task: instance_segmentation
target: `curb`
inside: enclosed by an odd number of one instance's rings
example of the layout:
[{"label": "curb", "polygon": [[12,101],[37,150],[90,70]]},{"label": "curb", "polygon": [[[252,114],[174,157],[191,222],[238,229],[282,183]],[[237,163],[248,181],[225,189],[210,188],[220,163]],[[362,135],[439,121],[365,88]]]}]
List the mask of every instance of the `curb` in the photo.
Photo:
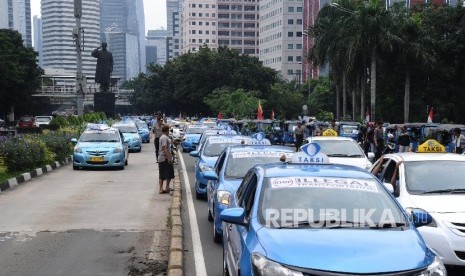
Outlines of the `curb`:
[{"label": "curb", "polygon": [[44,167],[38,168],[26,173],[24,173],[1,183],[0,184],[0,192],[19,185],[29,181],[32,179],[57,169],[72,162],[72,161],[71,157],[69,157],[64,161],[55,161],[55,163],[50,165],[45,165]]},{"label": "curb", "polygon": [[181,206],[181,188],[179,174],[178,170],[175,169],[174,188],[172,195],[172,200],[170,210],[171,225],[170,244],[168,267],[168,276],[183,276],[183,233],[182,229]]}]

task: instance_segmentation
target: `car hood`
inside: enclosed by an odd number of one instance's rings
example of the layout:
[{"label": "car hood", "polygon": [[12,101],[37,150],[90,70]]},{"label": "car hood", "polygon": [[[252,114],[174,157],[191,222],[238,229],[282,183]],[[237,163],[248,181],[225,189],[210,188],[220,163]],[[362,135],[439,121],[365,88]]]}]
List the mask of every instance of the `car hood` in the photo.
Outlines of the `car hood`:
[{"label": "car hood", "polygon": [[411,195],[410,200],[414,206],[403,206],[406,207],[417,207],[425,210],[431,213],[459,213],[457,212],[465,213],[465,203],[464,205],[465,198],[465,194],[454,194],[450,195],[446,194],[437,195],[433,194],[427,195]]},{"label": "car hood", "polygon": [[337,164],[350,165],[358,167],[363,169],[367,169],[368,168],[372,165],[370,161],[366,158],[358,158],[338,157],[329,157],[329,162],[332,163]]},{"label": "car hood", "polygon": [[259,231],[257,236],[267,255],[266,257],[276,262],[291,266],[310,269],[358,274],[402,271],[426,267],[434,260],[434,254],[426,248],[425,244],[416,231],[412,229],[404,230],[381,230],[347,229],[275,229],[262,227]]},{"label": "car hood", "polygon": [[218,158],[218,156],[210,157],[202,156],[202,159],[200,163],[202,163],[209,167],[213,167],[215,164]]},{"label": "car hood", "polygon": [[121,147],[121,145],[120,143],[110,142],[81,142],[76,145],[79,147],[79,148],[87,150],[109,150],[113,149],[117,147]]},{"label": "car hood", "polygon": [[139,133],[123,133],[123,135],[126,139],[130,139],[134,138],[139,137]]},{"label": "car hood", "polygon": [[223,180],[220,184],[218,188],[218,190],[224,190],[228,191],[232,194],[237,190],[242,181],[242,178],[238,179]]}]

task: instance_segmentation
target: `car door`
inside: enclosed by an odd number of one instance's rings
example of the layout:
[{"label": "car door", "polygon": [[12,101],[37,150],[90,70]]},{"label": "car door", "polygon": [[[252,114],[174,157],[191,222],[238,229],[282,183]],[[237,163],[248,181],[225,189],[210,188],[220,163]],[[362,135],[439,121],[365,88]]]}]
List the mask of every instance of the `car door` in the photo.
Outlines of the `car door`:
[{"label": "car door", "polygon": [[[229,236],[228,236],[230,248],[229,250],[231,261],[229,264],[232,264],[231,268],[235,273],[239,273],[241,266],[241,260],[244,255],[248,250],[246,242],[249,231],[249,227],[238,225],[228,225]],[[236,197],[238,207],[244,208],[245,212],[245,221],[249,222],[257,185],[257,176],[254,170],[250,170],[245,177],[240,189],[237,193],[237,199]]]}]

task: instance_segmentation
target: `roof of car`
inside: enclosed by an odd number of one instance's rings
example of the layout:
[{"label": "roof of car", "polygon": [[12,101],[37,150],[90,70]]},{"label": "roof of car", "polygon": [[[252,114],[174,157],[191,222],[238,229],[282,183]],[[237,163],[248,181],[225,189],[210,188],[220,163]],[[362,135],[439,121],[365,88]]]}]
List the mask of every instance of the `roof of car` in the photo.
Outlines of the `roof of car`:
[{"label": "roof of car", "polygon": [[230,152],[240,152],[261,151],[280,151],[293,152],[295,151],[291,148],[287,146],[273,145],[235,145],[229,147]]},{"label": "roof of car", "polygon": [[373,179],[374,177],[372,174],[365,170],[354,166],[338,164],[317,164],[311,165],[307,164],[285,163],[274,163],[272,164],[259,165],[264,171],[265,177],[282,177],[305,176],[329,177],[348,178],[358,178]]},{"label": "roof of car", "polygon": [[409,152],[405,153],[399,153],[389,154],[384,157],[388,157],[401,161],[401,160],[406,162],[417,161],[423,161],[427,160],[436,161],[465,161],[465,155],[458,154],[452,153],[414,153]]},{"label": "roof of car", "polygon": [[307,139],[312,141],[327,140],[331,140],[348,141],[353,141],[355,140],[349,137],[333,136],[311,136],[313,137],[308,137]]}]

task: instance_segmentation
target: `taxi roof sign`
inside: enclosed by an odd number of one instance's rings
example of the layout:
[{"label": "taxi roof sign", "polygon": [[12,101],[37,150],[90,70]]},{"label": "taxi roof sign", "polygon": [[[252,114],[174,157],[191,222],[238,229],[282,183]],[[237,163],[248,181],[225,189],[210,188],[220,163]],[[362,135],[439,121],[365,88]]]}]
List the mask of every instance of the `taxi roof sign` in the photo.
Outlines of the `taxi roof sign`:
[{"label": "taxi roof sign", "polygon": [[321,148],[319,144],[315,143],[309,143],[301,147],[301,151],[295,154],[292,159],[291,163],[308,164],[327,164],[329,163],[329,159],[327,155],[322,152],[321,153]]},{"label": "taxi roof sign", "polygon": [[92,123],[88,123],[86,129],[91,130],[100,130],[100,131],[109,129],[110,127],[106,124],[100,124]]},{"label": "taxi roof sign", "polygon": [[262,132],[257,133],[253,134],[252,139],[245,141],[245,144],[250,145],[271,145],[271,142],[267,139],[265,138],[265,134]]},{"label": "taxi roof sign", "polygon": [[322,134],[322,136],[338,136],[338,135],[337,131],[336,131],[332,129],[326,129]]},{"label": "taxi roof sign", "polygon": [[429,139],[422,144],[418,146],[417,154],[418,153],[445,153],[446,151],[444,146],[435,140],[433,139]]}]

